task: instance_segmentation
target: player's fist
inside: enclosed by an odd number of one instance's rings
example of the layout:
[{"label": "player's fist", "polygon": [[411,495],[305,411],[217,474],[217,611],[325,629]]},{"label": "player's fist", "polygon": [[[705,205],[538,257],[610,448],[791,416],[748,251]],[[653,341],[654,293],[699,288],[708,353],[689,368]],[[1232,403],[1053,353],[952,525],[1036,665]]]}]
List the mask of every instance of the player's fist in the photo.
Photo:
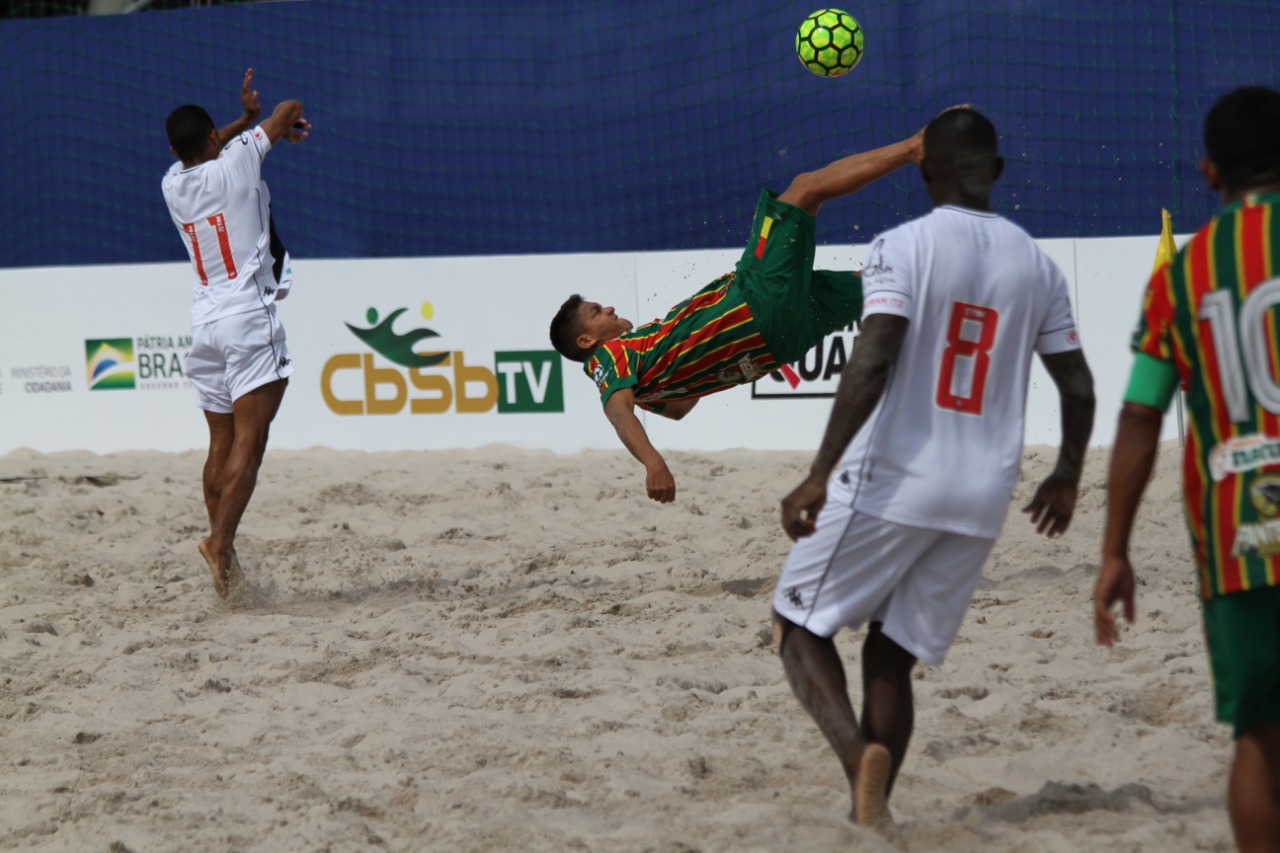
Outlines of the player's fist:
[{"label": "player's fist", "polygon": [[673,501],[675,497],[675,485],[674,478],[665,464],[665,462],[647,469],[646,484],[648,496],[653,500],[662,503],[668,503]]},{"label": "player's fist", "polygon": [[815,532],[817,515],[825,504],[826,494],[826,481],[810,475],[781,502],[781,517],[782,525],[789,538],[794,541],[811,535]]}]

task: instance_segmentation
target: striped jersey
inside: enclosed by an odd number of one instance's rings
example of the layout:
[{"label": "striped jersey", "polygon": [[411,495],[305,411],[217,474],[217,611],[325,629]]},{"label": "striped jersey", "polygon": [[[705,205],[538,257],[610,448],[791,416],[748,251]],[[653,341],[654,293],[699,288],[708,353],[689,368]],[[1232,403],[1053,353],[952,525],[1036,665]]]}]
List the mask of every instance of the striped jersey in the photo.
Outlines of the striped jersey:
[{"label": "striped jersey", "polygon": [[1274,585],[1280,578],[1280,217],[1276,217],[1280,194],[1249,196],[1226,207],[1180,250],[1171,263],[1155,272],[1149,282],[1133,344],[1136,350],[1175,364],[1187,393],[1188,420],[1183,465],[1185,511],[1205,598]]},{"label": "striped jersey", "polygon": [[583,367],[598,387],[603,404],[618,390],[632,387],[637,403],[648,410],[661,411],[661,403],[700,397],[760,378],[779,366],[770,353],[732,272],[715,280],[687,300],[676,305],[663,317],[600,345]]}]

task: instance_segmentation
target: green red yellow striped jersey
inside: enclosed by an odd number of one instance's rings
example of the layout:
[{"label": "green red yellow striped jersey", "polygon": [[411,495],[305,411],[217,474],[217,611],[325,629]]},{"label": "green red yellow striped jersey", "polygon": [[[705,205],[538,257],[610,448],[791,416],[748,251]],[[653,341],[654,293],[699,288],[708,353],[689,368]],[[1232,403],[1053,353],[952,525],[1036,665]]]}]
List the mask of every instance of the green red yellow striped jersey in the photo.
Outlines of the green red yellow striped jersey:
[{"label": "green red yellow striped jersey", "polygon": [[1205,598],[1276,585],[1280,579],[1280,272],[1280,219],[1277,215],[1280,194],[1249,196],[1224,208],[1220,215],[1200,230],[1168,265],[1154,272],[1144,297],[1142,315],[1132,343],[1136,350],[1175,364],[1187,393],[1188,422],[1183,465],[1185,511]]},{"label": "green red yellow striped jersey", "polygon": [[659,413],[664,402],[700,397],[763,377],[778,366],[768,349],[736,281],[736,273],[730,273],[714,281],[687,300],[673,307],[666,316],[601,345],[584,364],[585,373],[597,384],[603,404],[619,389],[632,388],[637,404]]}]

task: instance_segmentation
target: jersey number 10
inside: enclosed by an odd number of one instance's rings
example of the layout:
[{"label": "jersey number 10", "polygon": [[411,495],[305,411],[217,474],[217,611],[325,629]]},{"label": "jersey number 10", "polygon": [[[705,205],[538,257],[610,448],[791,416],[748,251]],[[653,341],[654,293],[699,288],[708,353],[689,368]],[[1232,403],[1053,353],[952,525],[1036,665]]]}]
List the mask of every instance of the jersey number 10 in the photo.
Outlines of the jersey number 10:
[{"label": "jersey number 10", "polygon": [[[212,227],[215,233],[228,280],[235,280],[237,276],[237,269],[231,248],[224,214],[220,212],[207,218],[206,222]],[[209,282],[205,270],[195,223],[184,223],[181,227],[190,242],[192,255],[201,284],[207,286]]]},{"label": "jersey number 10", "polygon": [[1280,279],[1272,279],[1254,289],[1244,300],[1239,310],[1238,319],[1234,315],[1232,293],[1227,290],[1212,290],[1201,299],[1199,318],[1208,322],[1213,335],[1214,349],[1224,399],[1232,423],[1250,420],[1250,405],[1245,382],[1259,406],[1274,414],[1280,413],[1280,386],[1272,372],[1272,352],[1267,329],[1267,313],[1280,302]]},{"label": "jersey number 10", "polygon": [[961,302],[954,302],[947,328],[946,346],[942,356],[935,398],[936,405],[944,410],[979,416],[983,413],[984,390],[991,364],[990,352],[995,342],[999,313],[993,308]]}]

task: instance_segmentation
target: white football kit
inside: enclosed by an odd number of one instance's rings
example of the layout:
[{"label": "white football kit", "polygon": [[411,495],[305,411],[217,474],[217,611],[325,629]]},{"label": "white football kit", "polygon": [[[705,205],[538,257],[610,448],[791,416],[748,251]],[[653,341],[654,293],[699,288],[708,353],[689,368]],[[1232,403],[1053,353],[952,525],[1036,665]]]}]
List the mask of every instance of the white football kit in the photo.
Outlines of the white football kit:
[{"label": "white football kit", "polygon": [[193,348],[187,360],[187,376],[197,388],[197,405],[210,412],[231,413],[234,400],[259,386],[293,374],[284,331],[277,320],[274,302],[286,294],[293,275],[286,255],[282,260],[284,288],[275,276],[271,248],[270,194],[261,176],[262,161],[273,146],[262,128],[257,127],[232,139],[217,158],[188,169],[176,162],[165,175],[161,187],[172,218],[186,246],[195,276],[192,306]]},{"label": "white football kit", "polygon": [[1002,527],[1019,473],[1031,357],[1080,349],[1064,275],[1021,228],[994,213],[944,206],[885,233],[874,242],[862,275],[865,317],[882,312],[910,320],[902,349],[879,404],[855,436],[832,483],[814,535],[795,543],[773,596],[775,609],[784,617],[823,637],[870,620],[882,622],[885,634],[921,660],[940,664],[958,629],[986,559]]}]

